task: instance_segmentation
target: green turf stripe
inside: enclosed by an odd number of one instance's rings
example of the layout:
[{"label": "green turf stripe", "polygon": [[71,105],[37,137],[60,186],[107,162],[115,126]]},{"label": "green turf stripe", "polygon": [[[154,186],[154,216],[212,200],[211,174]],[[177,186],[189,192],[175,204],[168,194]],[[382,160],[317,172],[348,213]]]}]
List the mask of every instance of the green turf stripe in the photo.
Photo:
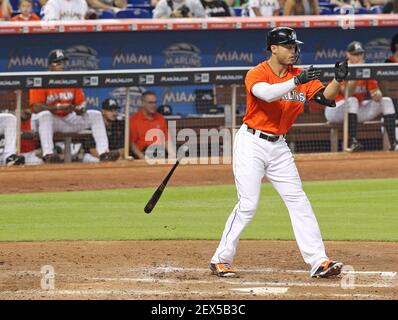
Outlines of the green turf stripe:
[{"label": "green turf stripe", "polygon": [[[42,193],[0,195],[0,241],[71,240],[117,240],[140,239],[219,239],[228,216],[237,201],[235,187],[231,185],[221,186],[177,187],[168,187],[156,207],[150,215],[144,214],[143,209],[154,188],[72,192]],[[376,179],[364,180],[309,182],[304,182],[304,188],[315,211],[325,240],[371,240],[398,241],[398,179]],[[253,222],[243,233],[242,239],[293,239],[289,216],[283,203],[270,184],[264,184],[259,208]]]}]

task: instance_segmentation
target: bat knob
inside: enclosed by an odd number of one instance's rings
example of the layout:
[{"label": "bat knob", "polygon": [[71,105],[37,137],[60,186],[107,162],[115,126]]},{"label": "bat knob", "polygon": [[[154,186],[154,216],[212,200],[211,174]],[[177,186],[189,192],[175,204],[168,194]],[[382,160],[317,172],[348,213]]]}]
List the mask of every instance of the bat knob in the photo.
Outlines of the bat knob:
[{"label": "bat knob", "polygon": [[153,208],[153,207],[148,205],[144,208],[144,212],[148,214],[151,213],[151,212]]}]

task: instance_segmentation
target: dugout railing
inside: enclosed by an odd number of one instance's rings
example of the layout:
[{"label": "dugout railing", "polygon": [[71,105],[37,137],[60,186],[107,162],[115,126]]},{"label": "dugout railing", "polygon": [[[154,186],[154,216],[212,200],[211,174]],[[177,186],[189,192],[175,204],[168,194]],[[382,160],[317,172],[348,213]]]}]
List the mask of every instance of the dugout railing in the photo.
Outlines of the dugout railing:
[{"label": "dugout railing", "polygon": [[[10,73],[0,73],[0,92],[13,92],[16,116],[19,122],[22,106],[27,104],[27,90],[37,88],[80,87],[84,89],[107,88],[122,88],[127,93],[124,102],[124,158],[129,159],[129,120],[131,113],[131,96],[129,92],[138,86],[143,86],[147,89],[156,86],[196,86],[211,85],[214,89],[215,104],[223,104],[223,114],[194,117],[169,117],[177,122],[177,129],[190,128],[197,131],[202,128],[228,128],[233,132],[241,124],[245,98],[244,85],[244,78],[249,67],[226,67],[222,68],[157,69],[117,70],[83,71]],[[328,151],[339,151],[339,139],[343,141],[342,150],[346,150],[348,142],[348,134],[347,121],[342,125],[332,125],[325,122],[322,118],[319,106],[310,105],[304,114],[300,117],[287,136],[288,141],[293,150],[300,152],[296,147],[299,141],[329,141]],[[398,99],[397,86],[388,85],[398,80],[398,64],[360,64],[350,66],[348,79],[375,79],[387,85],[389,95],[397,95],[392,98]],[[368,135],[373,137],[378,134],[382,138],[381,129],[383,124],[377,119],[359,126],[359,137]],[[334,77],[333,65],[314,65],[322,70],[321,79],[326,83]],[[58,134],[57,139],[64,140],[66,149],[70,147],[72,140],[78,140],[78,135]],[[387,143],[384,138],[382,148],[387,149]],[[18,148],[20,148],[20,130],[18,137]],[[66,157],[67,162],[71,160],[70,153]],[[6,109],[3,98],[1,108]],[[88,135],[84,131],[81,136]],[[313,112],[314,108],[319,112]],[[18,131],[20,127],[18,122]]]}]

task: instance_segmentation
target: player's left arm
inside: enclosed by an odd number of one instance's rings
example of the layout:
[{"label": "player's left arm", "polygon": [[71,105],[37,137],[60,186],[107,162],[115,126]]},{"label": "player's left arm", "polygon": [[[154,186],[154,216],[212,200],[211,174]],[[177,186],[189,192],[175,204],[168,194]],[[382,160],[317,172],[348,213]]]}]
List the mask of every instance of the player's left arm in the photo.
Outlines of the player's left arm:
[{"label": "player's left arm", "polygon": [[76,90],[75,88],[75,97],[73,107],[73,111],[75,111],[77,115],[83,115],[86,111],[86,101],[84,93],[82,89],[81,88],[77,88]]},{"label": "player's left arm", "polygon": [[341,62],[336,62],[335,67],[335,78],[328,84],[323,92],[324,99],[331,100],[335,101],[334,100],[339,93],[340,91],[341,82],[345,80],[347,78],[348,72],[348,62],[349,61],[345,60]]},{"label": "player's left arm", "polygon": [[383,96],[381,90],[379,89],[378,82],[375,80],[368,80],[366,85],[369,92],[370,96],[373,101],[378,102],[382,99]]}]

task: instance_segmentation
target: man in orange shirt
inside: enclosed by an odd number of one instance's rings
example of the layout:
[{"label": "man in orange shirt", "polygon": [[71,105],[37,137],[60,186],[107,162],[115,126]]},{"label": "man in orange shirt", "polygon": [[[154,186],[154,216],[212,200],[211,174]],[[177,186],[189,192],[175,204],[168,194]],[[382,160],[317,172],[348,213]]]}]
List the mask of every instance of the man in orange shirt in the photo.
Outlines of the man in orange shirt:
[{"label": "man in orange shirt", "polygon": [[335,106],[334,99],[339,91],[341,81],[346,78],[348,71],[347,61],[335,64],[335,79],[325,88],[319,80],[320,71],[312,67],[305,69],[294,67],[299,55],[299,46],[302,42],[298,41],[294,30],[287,27],[280,27],[270,30],[267,39],[267,49],[272,52],[269,60],[262,62],[248,72],[245,80],[247,100],[246,112],[243,124],[236,135],[234,145],[233,168],[239,200],[228,219],[219,245],[210,263],[210,269],[213,274],[221,277],[236,276],[232,264],[240,234],[253,218],[259,202],[262,179],[265,175],[280,195],[288,209],[297,243],[305,262],[310,265],[310,276],[315,277],[328,277],[339,275],[344,264],[331,260],[327,257],[317,221],[308,199],[302,188],[301,181],[291,152],[284,137],[300,113],[304,112],[304,102],[313,99],[322,105]]},{"label": "man in orange shirt", "polygon": [[[151,155],[154,155],[158,158],[166,155],[166,151],[171,152],[168,148],[167,139],[168,141],[168,132],[166,119],[157,110],[157,101],[155,93],[148,91],[142,94],[141,101],[142,104],[141,109],[130,118],[130,146],[134,156],[140,159],[144,159],[146,150],[151,146]],[[158,129],[149,133],[147,132],[154,129]]]},{"label": "man in orange shirt", "polygon": [[[377,80],[351,80],[347,82],[348,86],[348,118],[349,138],[350,144],[349,151],[353,152],[361,150],[362,146],[357,139],[357,123],[372,120],[383,113],[384,125],[388,135],[391,147],[390,151],[398,151],[398,144],[396,139],[395,126],[396,117],[394,104],[390,97],[384,97],[379,88]],[[342,123],[344,120],[344,107],[345,103],[343,94],[347,83],[341,82],[341,91],[336,98],[336,108],[325,108],[325,116],[328,121],[334,123]],[[348,45],[346,54],[350,64],[357,64],[364,63],[364,50],[360,42],[354,41]]]},{"label": "man in orange shirt", "polygon": [[[48,89],[31,89],[29,92],[30,105],[33,111],[32,120],[32,129],[39,132],[40,139],[43,152],[43,160],[50,163],[61,162],[54,150],[53,133],[58,132],[68,133],[81,131],[85,129],[91,129],[95,142],[100,161],[116,161],[119,155],[118,153],[109,152],[108,141],[105,126],[101,112],[94,110],[86,110],[85,97],[82,88],[52,88]],[[67,58],[63,50],[57,49],[50,52],[48,58],[48,66],[50,71],[64,71],[65,65]]]}]

